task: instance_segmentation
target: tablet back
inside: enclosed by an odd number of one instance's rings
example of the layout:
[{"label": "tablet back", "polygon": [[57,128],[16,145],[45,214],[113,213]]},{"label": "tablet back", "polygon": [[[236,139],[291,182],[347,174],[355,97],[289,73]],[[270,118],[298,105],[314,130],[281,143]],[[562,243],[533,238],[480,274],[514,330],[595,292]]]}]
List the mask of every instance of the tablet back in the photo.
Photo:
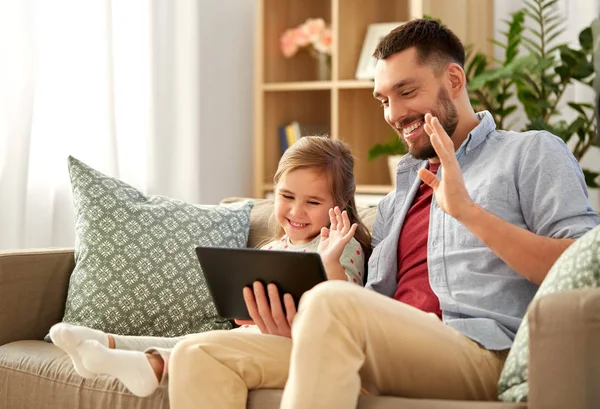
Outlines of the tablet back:
[{"label": "tablet back", "polygon": [[254,281],[260,281],[264,284],[274,283],[278,286],[281,298],[286,293],[291,293],[297,305],[303,293],[319,283],[327,279],[320,257],[317,253],[306,253],[287,251],[263,250],[244,248],[196,247],[196,251],[207,286],[213,298],[218,313],[221,317],[229,319],[250,319],[243,297],[243,288],[248,285],[251,289]]}]

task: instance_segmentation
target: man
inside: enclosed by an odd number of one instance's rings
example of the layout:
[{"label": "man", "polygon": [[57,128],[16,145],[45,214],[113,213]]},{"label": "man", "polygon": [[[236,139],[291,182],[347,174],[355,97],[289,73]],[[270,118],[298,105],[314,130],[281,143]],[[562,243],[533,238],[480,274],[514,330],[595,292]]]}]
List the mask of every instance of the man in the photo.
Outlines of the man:
[{"label": "man", "polygon": [[[496,385],[503,363],[527,306],[554,261],[575,240],[600,222],[589,203],[581,169],[562,141],[549,133],[534,131],[526,133],[497,131],[490,112],[474,113],[466,88],[463,46],[454,34],[433,20],[413,20],[394,30],[377,45],[374,95],[382,105],[385,119],[409,148],[409,154],[397,167],[397,188],[380,203],[373,229],[373,253],[370,259],[367,285],[373,292],[347,283],[325,282],[303,296],[297,316],[286,317],[276,303],[269,307],[263,287],[255,286],[255,298],[246,299],[251,315],[264,333],[289,336],[289,325],[293,320],[290,368],[281,405],[282,409],[354,408],[360,393],[422,398],[496,400]],[[193,359],[193,350],[173,354],[173,371],[179,362]]]}]

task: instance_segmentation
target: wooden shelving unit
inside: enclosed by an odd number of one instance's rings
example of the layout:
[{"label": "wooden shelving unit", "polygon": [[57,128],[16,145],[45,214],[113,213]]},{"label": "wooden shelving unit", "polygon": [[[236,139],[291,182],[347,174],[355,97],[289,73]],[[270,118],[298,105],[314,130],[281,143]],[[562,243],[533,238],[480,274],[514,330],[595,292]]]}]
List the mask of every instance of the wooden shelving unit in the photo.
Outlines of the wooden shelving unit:
[{"label": "wooden shelving unit", "polygon": [[[373,23],[400,22],[425,14],[439,18],[458,35],[465,44],[473,44],[475,48],[492,55],[492,44],[486,40],[493,37],[493,0],[257,0],[255,54],[254,147],[254,195],[261,198],[272,189],[272,178],[281,154],[278,130],[279,125],[291,122],[328,124],[328,135],[348,142],[356,158],[357,193],[384,194],[391,190],[389,174],[385,157],[369,163],[366,153],[373,144],[387,140],[394,134],[384,121],[381,108],[372,96],[373,82],[355,80],[355,73],[368,25]],[[316,81],[316,61],[307,53],[301,52],[288,60],[280,53],[279,38],[285,30],[303,23],[306,19],[322,17],[333,29],[332,73],[330,81]]]}]

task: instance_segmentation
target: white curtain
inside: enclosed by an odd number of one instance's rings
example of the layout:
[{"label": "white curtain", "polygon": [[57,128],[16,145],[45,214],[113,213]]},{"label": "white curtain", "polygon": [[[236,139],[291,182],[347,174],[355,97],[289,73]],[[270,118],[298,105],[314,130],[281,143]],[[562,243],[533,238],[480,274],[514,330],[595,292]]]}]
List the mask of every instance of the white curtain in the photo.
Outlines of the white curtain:
[{"label": "white curtain", "polygon": [[67,156],[72,155],[101,171],[127,182],[149,194],[161,193],[190,202],[199,201],[198,120],[199,92],[197,81],[199,63],[197,26],[198,6],[195,0],[162,1],[0,0],[0,249],[72,246],[74,242],[72,200],[66,162]]}]

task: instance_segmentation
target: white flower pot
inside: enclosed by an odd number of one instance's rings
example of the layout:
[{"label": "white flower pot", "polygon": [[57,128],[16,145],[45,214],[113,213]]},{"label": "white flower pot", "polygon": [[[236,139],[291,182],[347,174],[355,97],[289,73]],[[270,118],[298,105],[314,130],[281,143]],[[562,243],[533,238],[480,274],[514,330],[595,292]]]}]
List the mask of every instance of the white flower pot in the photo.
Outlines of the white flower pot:
[{"label": "white flower pot", "polygon": [[402,159],[403,155],[392,155],[388,156],[388,163],[391,183],[394,188],[396,187],[396,169],[399,162]]}]

